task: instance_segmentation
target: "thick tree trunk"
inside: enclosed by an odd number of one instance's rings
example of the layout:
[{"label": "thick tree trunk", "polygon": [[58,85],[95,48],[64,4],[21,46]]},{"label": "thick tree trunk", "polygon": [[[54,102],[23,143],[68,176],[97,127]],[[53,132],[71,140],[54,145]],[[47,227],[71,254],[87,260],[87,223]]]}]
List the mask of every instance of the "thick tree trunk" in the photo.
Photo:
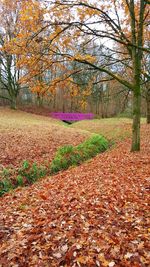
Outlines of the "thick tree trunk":
[{"label": "thick tree trunk", "polygon": [[131,150],[132,152],[141,150],[140,149],[140,125],[141,109],[141,101],[140,86],[139,86],[134,90],[133,95],[133,117],[132,134],[132,145]]},{"label": "thick tree trunk", "polygon": [[149,125],[150,121],[150,87],[147,91],[146,99],[147,109],[147,122]]},{"label": "thick tree trunk", "polygon": [[131,21],[131,26],[132,46],[132,58],[133,68],[134,78],[133,99],[133,118],[132,139],[132,144],[131,151],[140,151],[140,127],[141,107],[141,68],[143,53],[142,49],[139,49],[143,46],[144,36],[143,38],[144,26],[144,14],[146,6],[144,0],[140,0],[139,7],[139,15],[138,24],[137,21],[136,14],[135,9],[136,11],[136,5],[134,0],[130,0],[132,1],[128,1],[129,5]]},{"label": "thick tree trunk", "polygon": [[10,104],[11,109],[17,109],[17,99],[14,95],[11,100],[11,106]]}]

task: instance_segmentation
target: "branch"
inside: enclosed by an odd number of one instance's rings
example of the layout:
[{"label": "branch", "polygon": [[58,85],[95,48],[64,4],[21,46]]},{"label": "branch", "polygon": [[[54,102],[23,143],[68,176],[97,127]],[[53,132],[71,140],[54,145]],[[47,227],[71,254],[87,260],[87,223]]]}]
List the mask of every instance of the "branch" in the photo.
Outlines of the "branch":
[{"label": "branch", "polygon": [[109,81],[114,80],[114,78],[110,78],[108,79],[103,79],[93,83],[93,85],[94,85],[105,82]]},{"label": "branch", "polygon": [[0,95],[0,98],[5,99],[10,101],[12,100],[7,97]]},{"label": "branch", "polygon": [[135,89],[134,88],[132,84],[123,79],[112,72],[106,69],[99,66],[94,65],[94,64],[89,62],[85,60],[73,59],[76,61],[90,66],[93,67],[93,68],[105,73],[106,73],[119,82],[127,87],[131,90]]}]

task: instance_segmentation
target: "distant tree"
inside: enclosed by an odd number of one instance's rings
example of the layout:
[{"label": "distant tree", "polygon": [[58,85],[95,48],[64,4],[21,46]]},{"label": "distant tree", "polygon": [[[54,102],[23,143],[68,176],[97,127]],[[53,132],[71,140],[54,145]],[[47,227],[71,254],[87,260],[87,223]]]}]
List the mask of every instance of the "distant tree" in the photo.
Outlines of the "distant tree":
[{"label": "distant tree", "polygon": [[0,89],[1,93],[0,94],[0,98],[5,99],[7,99],[10,103],[11,107],[15,109],[16,107],[17,98],[21,89],[21,87],[19,83],[21,72],[17,65],[18,56],[14,54],[8,53],[10,52],[5,49],[5,44],[15,38],[16,32],[16,26],[18,18],[19,8],[19,1],[11,1],[3,0],[5,1],[1,1],[0,6]]}]

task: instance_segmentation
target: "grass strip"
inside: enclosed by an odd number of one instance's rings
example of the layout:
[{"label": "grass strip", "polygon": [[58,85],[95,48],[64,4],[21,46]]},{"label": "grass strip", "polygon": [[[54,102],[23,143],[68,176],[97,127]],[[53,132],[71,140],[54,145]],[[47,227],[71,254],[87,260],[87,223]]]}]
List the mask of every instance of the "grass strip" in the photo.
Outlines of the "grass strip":
[{"label": "grass strip", "polygon": [[71,166],[75,166],[79,165],[83,162],[92,158],[98,154],[103,152],[109,148],[109,144],[107,140],[102,136],[97,134],[93,134],[89,139],[82,143],[77,146],[67,145],[60,148],[57,150],[55,157],[52,162],[49,166],[38,166],[37,163],[30,164],[29,161],[25,160],[20,168],[16,169],[8,169],[4,168],[1,172],[0,187],[0,196],[6,193],[15,188],[23,186],[27,186],[34,183],[41,178],[48,175],[52,175],[62,170],[68,169]]}]

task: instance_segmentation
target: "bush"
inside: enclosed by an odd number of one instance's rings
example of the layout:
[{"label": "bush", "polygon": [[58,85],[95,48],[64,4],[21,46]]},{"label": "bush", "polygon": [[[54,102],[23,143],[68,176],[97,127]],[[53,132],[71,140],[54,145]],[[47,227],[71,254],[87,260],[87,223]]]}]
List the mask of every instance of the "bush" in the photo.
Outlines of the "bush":
[{"label": "bush", "polygon": [[0,182],[0,196],[1,196],[5,193],[9,191],[9,190],[13,188],[11,181],[9,179],[5,179],[1,181]]},{"label": "bush", "polygon": [[17,186],[23,186],[24,184],[23,177],[20,175],[19,174],[16,178]]},{"label": "bush", "polygon": [[84,161],[89,159],[97,155],[98,153],[103,152],[108,148],[108,141],[102,136],[96,134],[91,137],[91,138],[79,145],[74,147],[71,145],[61,147],[56,154],[56,155],[51,165],[51,173],[53,174],[61,170],[66,169],[71,166],[79,165],[80,164]]},{"label": "bush", "polygon": [[10,174],[10,170],[6,168],[3,168],[2,173],[2,177],[5,178],[9,178]]},{"label": "bush", "polygon": [[21,168],[17,169],[3,169],[2,173],[1,171],[0,190],[0,196],[9,191],[18,187],[19,186],[26,186],[26,185],[34,183],[34,182],[43,177],[48,173],[48,171],[47,167],[43,166],[39,166],[35,163],[31,164],[26,159],[23,163]]},{"label": "bush", "polygon": [[[20,182],[22,183],[23,182],[23,178],[25,178],[27,181],[27,183],[33,183],[40,178],[45,176],[47,172],[46,167],[42,166],[39,166],[35,163],[31,164],[27,161],[24,161],[22,166],[18,171],[19,177],[20,177],[18,182],[20,183]],[[22,177],[22,182],[21,180]]]}]

